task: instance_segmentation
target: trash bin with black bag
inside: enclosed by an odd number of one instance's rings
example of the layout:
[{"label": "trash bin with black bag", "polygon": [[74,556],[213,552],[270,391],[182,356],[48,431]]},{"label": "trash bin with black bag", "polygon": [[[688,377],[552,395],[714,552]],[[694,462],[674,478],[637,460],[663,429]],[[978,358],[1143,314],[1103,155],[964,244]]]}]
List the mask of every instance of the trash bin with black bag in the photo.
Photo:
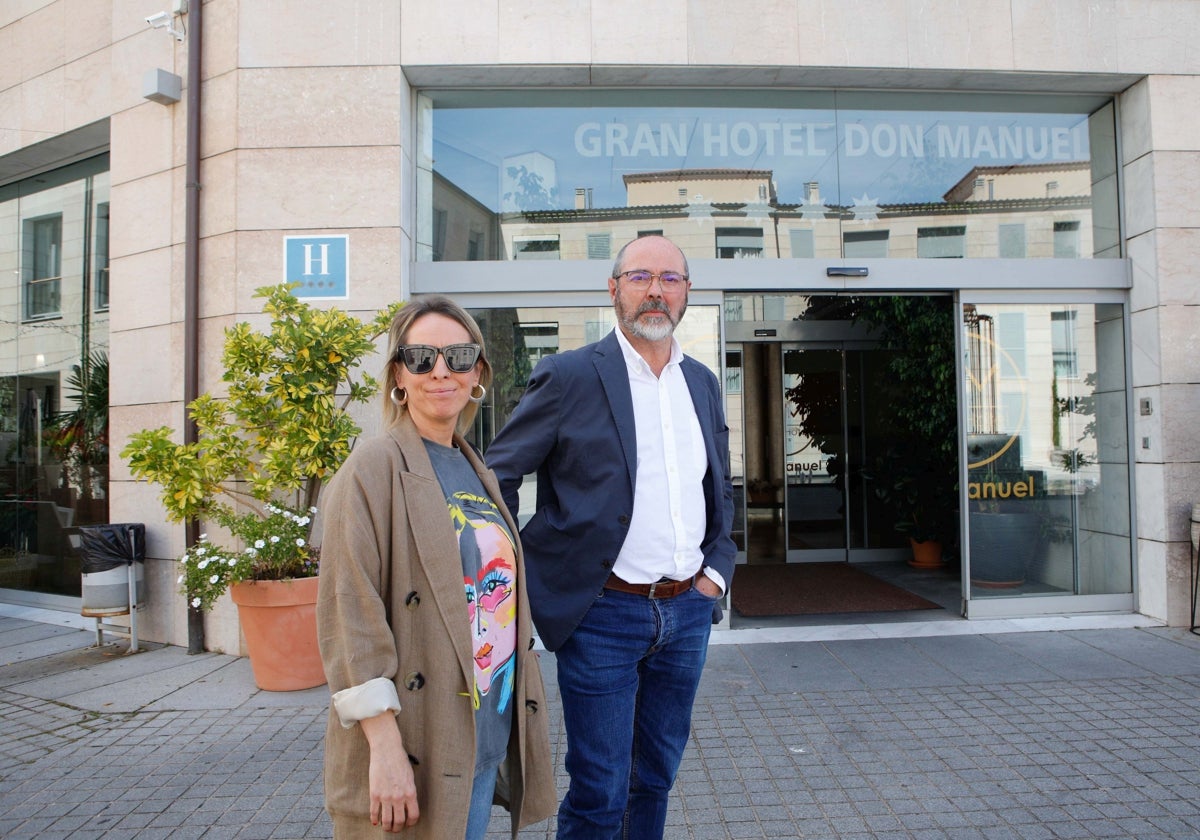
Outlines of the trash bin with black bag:
[{"label": "trash bin with black bag", "polygon": [[[141,523],[107,523],[84,527],[78,528],[82,575],[82,616],[96,618],[97,646],[103,645],[103,630],[130,637],[130,653],[138,653],[137,610],[145,601],[144,569],[145,553],[145,526]],[[130,627],[103,622],[106,617],[130,615]]]}]

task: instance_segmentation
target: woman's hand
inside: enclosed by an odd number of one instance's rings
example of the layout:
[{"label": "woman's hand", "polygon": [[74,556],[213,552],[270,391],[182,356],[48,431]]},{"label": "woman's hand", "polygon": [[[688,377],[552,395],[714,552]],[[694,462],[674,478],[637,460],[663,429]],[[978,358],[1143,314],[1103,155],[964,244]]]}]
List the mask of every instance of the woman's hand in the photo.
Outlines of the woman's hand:
[{"label": "woman's hand", "polygon": [[394,833],[415,825],[420,817],[413,772],[393,713],[389,711],[375,717],[359,721],[370,747],[369,775],[370,817],[372,825],[380,826],[385,831]]}]

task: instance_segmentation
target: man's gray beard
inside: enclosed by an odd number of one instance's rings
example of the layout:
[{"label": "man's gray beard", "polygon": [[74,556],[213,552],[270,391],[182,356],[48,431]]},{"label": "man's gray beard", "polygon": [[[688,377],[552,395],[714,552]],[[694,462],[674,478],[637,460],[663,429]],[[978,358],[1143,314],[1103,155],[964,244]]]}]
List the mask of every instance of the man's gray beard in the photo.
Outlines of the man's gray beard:
[{"label": "man's gray beard", "polygon": [[[647,300],[637,308],[632,317],[627,317],[622,307],[618,306],[618,316],[623,326],[632,334],[647,341],[658,342],[670,337],[676,328],[678,321],[673,320],[669,309]],[[663,320],[658,322],[644,322],[640,320],[640,315],[647,312],[658,312],[664,316]],[[687,305],[685,301],[678,316],[680,320],[683,316]]]}]

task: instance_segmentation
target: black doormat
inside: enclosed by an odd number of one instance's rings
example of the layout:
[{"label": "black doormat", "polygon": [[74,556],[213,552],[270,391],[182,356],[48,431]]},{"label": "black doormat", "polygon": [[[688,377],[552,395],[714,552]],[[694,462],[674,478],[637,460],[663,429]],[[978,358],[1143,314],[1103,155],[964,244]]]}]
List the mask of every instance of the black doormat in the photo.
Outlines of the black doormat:
[{"label": "black doormat", "polygon": [[941,609],[938,605],[844,563],[798,563],[763,565],[740,565],[736,567],[731,590],[732,607],[742,616],[768,616]]}]

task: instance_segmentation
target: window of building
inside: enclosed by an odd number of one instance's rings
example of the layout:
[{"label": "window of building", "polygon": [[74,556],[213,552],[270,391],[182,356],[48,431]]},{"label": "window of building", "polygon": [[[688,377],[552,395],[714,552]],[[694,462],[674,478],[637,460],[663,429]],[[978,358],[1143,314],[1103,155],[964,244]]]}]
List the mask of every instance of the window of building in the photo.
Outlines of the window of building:
[{"label": "window of building", "polygon": [[1000,348],[999,358],[1000,376],[1004,378],[1023,378],[1026,374],[1026,365],[1025,354],[1026,350],[1025,315],[1021,312],[1003,312],[998,315],[996,321],[996,340]]},{"label": "window of building", "polygon": [[467,261],[475,261],[483,259],[485,240],[485,236],[482,230],[473,229],[468,233],[467,252]]},{"label": "window of building", "polygon": [[516,235],[513,240],[513,259],[522,260],[555,260],[560,259],[560,239],[558,234],[547,234],[549,235],[526,236]]},{"label": "window of building", "polygon": [[556,354],[559,348],[559,325],[554,322],[543,322],[525,323],[514,324],[514,348],[528,364],[528,371],[531,372],[538,362],[546,356]]},{"label": "window of building", "polygon": [[599,259],[606,260],[611,258],[611,244],[612,234],[607,233],[589,233],[587,236],[587,247],[588,259]]},{"label": "window of building", "polygon": [[726,295],[724,299],[724,320],[727,322],[739,322],[743,320],[745,316],[744,297],[736,295]]},{"label": "window of building", "polygon": [[107,310],[109,306],[109,202],[101,202],[96,205],[95,224],[94,268],[93,289],[93,305],[96,310]]},{"label": "window of building", "polygon": [[843,236],[843,255],[848,258],[882,258],[888,255],[889,230],[852,231],[844,231]]},{"label": "window of building", "polygon": [[1003,223],[998,226],[998,257],[1003,258],[1024,258],[1026,254],[1026,232],[1024,223]]},{"label": "window of building", "polygon": [[948,226],[944,227],[917,228],[917,258],[965,258],[965,226]]},{"label": "window of building", "polygon": [[436,262],[444,259],[447,228],[448,211],[440,208],[435,208],[433,215],[433,239],[432,243],[433,257]]},{"label": "window of building", "polygon": [[62,213],[24,220],[23,250],[25,255],[24,316],[26,320],[57,316],[60,311],[62,252]]},{"label": "window of building", "polygon": [[1051,324],[1051,341],[1054,372],[1057,377],[1076,378],[1078,374],[1078,361],[1075,336],[1077,312],[1070,310],[1054,311],[1050,312]]},{"label": "window of building", "polygon": [[111,455],[108,449],[108,314],[109,196],[108,155],[100,155],[0,186],[0,268],[7,267],[8,282],[0,284],[0,307],[11,315],[0,322],[0,385],[0,446],[6,454],[0,461],[0,558],[23,557],[29,559],[4,567],[3,589],[20,591],[27,603],[42,603],[39,599],[80,598],[79,556],[72,550],[71,528],[108,522],[108,466]]},{"label": "window of building", "polygon": [[812,229],[791,229],[789,232],[789,237],[791,249],[791,256],[794,258],[813,258],[815,254],[814,247],[814,237]]},{"label": "window of building", "polygon": [[740,350],[725,352],[725,394],[740,394],[742,390],[742,354]]},{"label": "window of building", "polygon": [[[968,548],[972,600],[1132,593],[1132,548],[1129,488],[1127,401],[1122,306],[1117,303],[963,303],[967,323],[996,321],[997,359],[1005,378],[998,382],[986,360],[987,340],[968,344],[968,355],[984,350],[984,358],[968,363],[964,392],[967,439]],[[994,398],[998,409],[995,427],[979,428],[973,421]],[[1077,377],[1062,378],[1063,349],[1069,347]]]},{"label": "window of building", "polygon": [[755,258],[763,256],[763,232],[761,228],[741,228],[719,227],[715,230],[716,248],[716,257],[722,259]]},{"label": "window of building", "polygon": [[1053,245],[1055,258],[1067,258],[1071,259],[1080,257],[1080,223],[1076,221],[1054,222],[1053,229]]},{"label": "window of building", "polygon": [[767,321],[781,321],[787,319],[786,309],[788,298],[782,295],[765,295],[762,297],[763,315],[763,319]]},{"label": "window of building", "polygon": [[584,322],[584,343],[589,344],[594,343],[602,339],[613,327],[613,323],[608,320],[603,320],[589,319]]}]

